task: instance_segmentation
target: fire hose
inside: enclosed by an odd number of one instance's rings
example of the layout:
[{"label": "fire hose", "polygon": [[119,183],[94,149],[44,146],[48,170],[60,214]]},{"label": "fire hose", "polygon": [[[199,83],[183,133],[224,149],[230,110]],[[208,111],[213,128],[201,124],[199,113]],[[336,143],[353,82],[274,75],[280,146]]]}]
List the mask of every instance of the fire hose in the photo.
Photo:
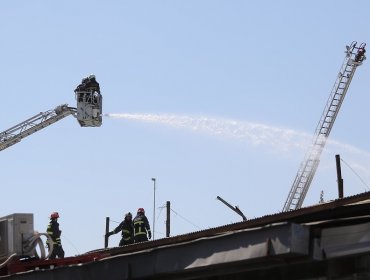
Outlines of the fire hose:
[{"label": "fire hose", "polygon": [[[35,232],[34,235],[24,242],[23,249],[23,255],[28,255],[28,256],[33,254],[38,257],[42,259],[46,259],[49,258],[53,250],[53,241],[51,237],[46,233],[41,233]],[[17,253],[14,253],[8,257],[3,263],[0,263],[0,269],[4,267],[14,259],[18,256]],[[48,255],[46,255],[45,250],[41,236],[45,236],[47,238],[48,242],[49,250]],[[38,256],[36,249],[38,245],[39,247],[41,255],[42,256]]]}]

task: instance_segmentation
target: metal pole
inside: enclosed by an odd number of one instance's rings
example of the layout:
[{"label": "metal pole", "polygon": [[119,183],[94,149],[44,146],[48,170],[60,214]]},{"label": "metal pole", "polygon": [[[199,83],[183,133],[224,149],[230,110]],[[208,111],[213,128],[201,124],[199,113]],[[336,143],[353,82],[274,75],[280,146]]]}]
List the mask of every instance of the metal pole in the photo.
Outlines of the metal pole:
[{"label": "metal pole", "polygon": [[105,237],[105,241],[104,248],[107,248],[108,246],[108,238],[107,233],[109,232],[109,228],[110,218],[108,217],[106,217],[106,224]]},{"label": "metal pole", "polygon": [[156,200],[156,179],[154,178],[152,178],[152,180],[154,183],[154,196],[153,211],[153,240],[155,240],[155,216]]},{"label": "metal pole", "polygon": [[337,155],[335,156],[336,160],[337,175],[338,185],[338,194],[339,198],[344,198],[343,181],[341,173],[340,156],[341,155]]},{"label": "metal pole", "polygon": [[224,203],[227,206],[238,214],[243,218],[243,221],[246,221],[247,219],[240,209],[236,206],[234,207],[227,202],[219,196],[217,196],[217,199]]},{"label": "metal pole", "polygon": [[170,201],[167,201],[166,206],[167,213],[166,224],[166,237],[170,237]]}]

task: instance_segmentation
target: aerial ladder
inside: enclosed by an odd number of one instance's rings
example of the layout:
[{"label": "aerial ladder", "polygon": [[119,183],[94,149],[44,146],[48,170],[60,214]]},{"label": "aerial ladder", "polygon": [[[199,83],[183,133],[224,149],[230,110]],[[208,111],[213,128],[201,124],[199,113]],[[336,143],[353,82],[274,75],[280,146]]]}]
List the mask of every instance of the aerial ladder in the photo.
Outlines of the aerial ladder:
[{"label": "aerial ladder", "polygon": [[19,142],[24,138],[58,121],[70,115],[74,116],[78,121],[81,127],[99,127],[102,123],[102,96],[100,92],[99,84],[96,82],[94,74],[84,78],[79,86],[75,90],[75,96],[77,103],[77,108],[70,107],[66,104],[59,105],[54,109],[39,113],[32,117],[0,133],[0,151],[1,151]]},{"label": "aerial ladder", "polygon": [[321,154],[323,150],[341,106],[357,67],[366,59],[365,52],[366,43],[361,43],[358,47],[355,41],[349,46],[346,46],[345,57],[339,73],[315,131],[313,141],[304,158],[297,173],[288,196],[284,205],[283,211],[295,210],[301,208],[306,195],[316,171],[319,164]]}]

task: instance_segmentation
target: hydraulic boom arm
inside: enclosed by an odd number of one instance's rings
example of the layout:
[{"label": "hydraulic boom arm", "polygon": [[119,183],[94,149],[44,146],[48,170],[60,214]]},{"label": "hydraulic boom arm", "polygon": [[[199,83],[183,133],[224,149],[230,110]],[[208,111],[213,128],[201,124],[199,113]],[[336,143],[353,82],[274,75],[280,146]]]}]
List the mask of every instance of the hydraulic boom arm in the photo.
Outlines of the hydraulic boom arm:
[{"label": "hydraulic boom arm", "polygon": [[319,164],[319,160],[324,147],[338,113],[348,89],[357,67],[366,59],[365,54],[366,50],[365,49],[366,44],[364,43],[357,47],[357,42],[352,42],[352,45],[346,47],[346,55],[337,78],[322,115],[315,131],[313,142],[304,159],[299,169],[294,181],[287,199],[284,206],[283,211],[295,210],[300,208],[306,195]]},{"label": "hydraulic boom arm", "polygon": [[19,142],[24,138],[52,124],[70,115],[76,115],[76,108],[69,107],[65,104],[63,105],[57,106],[54,110],[50,110],[45,112],[41,112],[38,114],[0,133],[0,151],[5,149]]},{"label": "hydraulic boom arm", "polygon": [[0,133],[0,151],[5,149],[19,142],[24,138],[58,121],[72,114],[77,120],[81,127],[100,127],[102,123],[102,97],[99,84],[96,80],[95,75],[91,75],[84,78],[74,91],[77,102],[77,108],[70,107],[66,104],[58,106],[53,110],[42,112]]}]

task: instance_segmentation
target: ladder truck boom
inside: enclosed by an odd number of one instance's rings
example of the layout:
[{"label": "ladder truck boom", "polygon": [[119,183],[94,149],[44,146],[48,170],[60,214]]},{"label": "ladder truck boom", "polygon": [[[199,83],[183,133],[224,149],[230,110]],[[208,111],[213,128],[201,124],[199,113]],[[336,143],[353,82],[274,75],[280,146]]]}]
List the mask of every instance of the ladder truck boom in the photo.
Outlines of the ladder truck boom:
[{"label": "ladder truck boom", "polygon": [[5,149],[19,142],[24,138],[52,124],[70,115],[76,115],[76,109],[69,107],[65,104],[57,107],[53,110],[42,112],[4,131],[0,133],[0,151]]},{"label": "ladder truck boom", "polygon": [[81,127],[99,127],[102,123],[102,96],[100,93],[100,88],[93,74],[88,77],[84,78],[79,86],[75,90],[75,95],[77,102],[77,108],[70,107],[66,104],[59,105],[55,109],[42,112],[0,133],[0,151],[1,151],[19,142],[24,138],[70,115],[74,116],[78,121]]},{"label": "ladder truck boom", "polygon": [[345,57],[339,73],[323,112],[315,131],[313,141],[303,160],[297,173],[288,196],[284,205],[283,211],[295,210],[301,208],[303,202],[319,164],[319,160],[327,139],[330,133],[341,106],[357,67],[361,65],[366,58],[365,53],[365,42],[357,46],[357,42],[352,42],[351,46],[346,46]]}]

